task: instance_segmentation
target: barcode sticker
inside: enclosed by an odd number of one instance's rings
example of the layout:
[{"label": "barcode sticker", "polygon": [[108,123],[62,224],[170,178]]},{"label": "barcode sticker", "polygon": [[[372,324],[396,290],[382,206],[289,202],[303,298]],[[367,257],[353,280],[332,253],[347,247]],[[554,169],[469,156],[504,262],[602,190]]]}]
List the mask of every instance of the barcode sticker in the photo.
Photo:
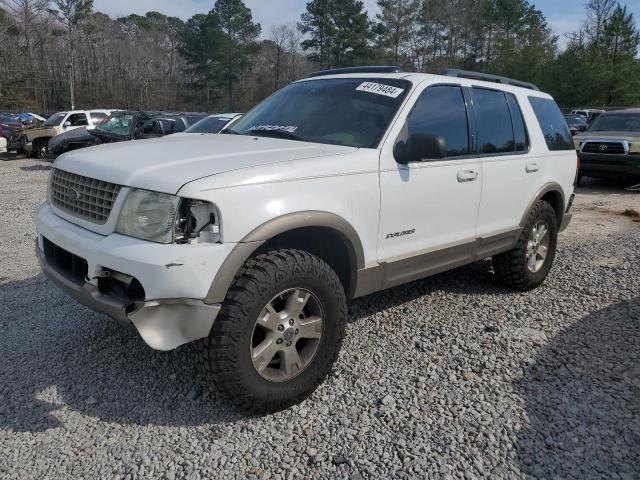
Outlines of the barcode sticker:
[{"label": "barcode sticker", "polygon": [[364,82],[356,88],[357,91],[361,91],[380,95],[387,96],[392,98],[396,98],[404,92],[404,89],[388,85],[372,82]]}]

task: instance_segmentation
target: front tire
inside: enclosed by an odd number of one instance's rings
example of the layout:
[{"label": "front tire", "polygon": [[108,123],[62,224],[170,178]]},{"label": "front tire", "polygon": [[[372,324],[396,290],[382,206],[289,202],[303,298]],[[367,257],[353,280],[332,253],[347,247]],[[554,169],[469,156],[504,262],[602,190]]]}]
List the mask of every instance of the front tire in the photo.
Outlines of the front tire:
[{"label": "front tire", "polygon": [[553,263],[556,251],[558,230],[557,219],[554,209],[548,202],[541,200],[536,203],[528,215],[516,246],[511,250],[493,257],[493,264],[495,273],[504,285],[514,290],[525,291],[535,288],[541,284],[547,276]]},{"label": "front tire", "polygon": [[279,249],[260,254],[250,259],[237,276],[227,295],[209,336],[197,343],[200,359],[205,371],[225,397],[242,410],[252,413],[279,411],[306,398],[328,374],[339,352],[347,314],[346,299],[344,289],[335,272],[321,259],[306,252],[292,249]]}]

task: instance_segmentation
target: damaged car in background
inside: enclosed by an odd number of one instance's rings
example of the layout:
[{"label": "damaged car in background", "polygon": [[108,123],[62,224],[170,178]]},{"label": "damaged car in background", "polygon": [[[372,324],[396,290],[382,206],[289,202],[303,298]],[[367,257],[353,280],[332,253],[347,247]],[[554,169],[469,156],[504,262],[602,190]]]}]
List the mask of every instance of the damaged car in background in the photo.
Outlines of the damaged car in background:
[{"label": "damaged car in background", "polygon": [[50,139],[63,133],[84,127],[89,128],[93,128],[108,117],[113,112],[110,110],[76,110],[78,111],[60,112],[56,113],[50,116],[40,127],[22,130],[13,135],[10,141],[9,149],[14,149],[21,153],[27,153],[31,154],[37,158],[44,158],[48,150],[48,143]]},{"label": "damaged car in background", "polygon": [[83,128],[61,134],[49,140],[47,153],[44,158],[53,159],[66,152],[101,144],[160,137],[171,134],[185,131],[191,126],[195,126],[199,121],[207,118],[205,113],[166,113],[155,111],[116,111],[93,129]]}]

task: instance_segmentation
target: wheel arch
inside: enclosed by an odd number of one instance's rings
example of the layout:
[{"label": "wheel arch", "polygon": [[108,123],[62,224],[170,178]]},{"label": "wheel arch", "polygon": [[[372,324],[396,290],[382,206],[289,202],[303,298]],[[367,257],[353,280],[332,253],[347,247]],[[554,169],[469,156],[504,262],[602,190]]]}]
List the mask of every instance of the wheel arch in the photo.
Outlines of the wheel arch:
[{"label": "wheel arch", "polygon": [[274,248],[295,248],[307,251],[323,259],[335,270],[344,286],[347,297],[352,297],[355,290],[358,270],[364,268],[364,251],[358,234],[351,224],[342,217],[329,212],[317,211],[306,211],[286,214],[268,221],[254,229],[237,244],[217,272],[205,299],[207,304],[222,303],[237,274],[247,260],[256,253]]},{"label": "wheel arch", "polygon": [[564,215],[564,210],[566,203],[564,193],[562,188],[557,182],[549,182],[540,188],[529,203],[524,213],[520,222],[520,226],[523,227],[531,210],[538,201],[543,200],[551,204],[556,214],[558,229],[562,223]]}]

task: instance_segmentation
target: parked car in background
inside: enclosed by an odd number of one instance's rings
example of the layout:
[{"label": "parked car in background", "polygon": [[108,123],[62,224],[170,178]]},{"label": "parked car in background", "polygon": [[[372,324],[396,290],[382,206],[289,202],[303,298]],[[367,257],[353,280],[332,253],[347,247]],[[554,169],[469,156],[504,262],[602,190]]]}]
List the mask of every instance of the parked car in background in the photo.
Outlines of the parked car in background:
[{"label": "parked car in background", "polygon": [[640,109],[628,109],[603,113],[595,120],[586,131],[574,136],[574,141],[580,161],[580,169],[578,180],[583,176],[600,178],[615,176],[633,179],[640,176]]},{"label": "parked car in background", "polygon": [[64,133],[49,140],[47,153],[44,158],[53,159],[66,152],[95,145],[148,138],[155,138],[179,132],[186,131],[187,127],[206,117],[207,114],[186,114],[166,113],[154,111],[115,111],[101,123],[92,130],[84,128]]},{"label": "parked car in background", "polygon": [[38,158],[43,158],[46,153],[49,140],[59,134],[83,127],[93,128],[98,124],[103,121],[111,114],[111,110],[90,110],[86,111],[78,110],[80,111],[59,112],[52,115],[39,127],[30,129],[26,129],[22,131],[17,139],[12,138],[10,144],[15,145],[17,150],[33,154]]},{"label": "parked car in background", "polygon": [[44,123],[47,119],[35,113],[25,112],[18,114],[18,118],[20,122],[24,125],[38,125]]},{"label": "parked car in background", "polygon": [[605,112],[605,110],[597,109],[575,109],[570,112],[570,115],[578,115],[583,116],[586,120],[588,124],[595,120],[598,116]]},{"label": "parked car in background", "polygon": [[23,125],[21,124],[16,116],[8,114],[0,114],[0,137],[4,138],[8,141],[14,133],[22,129]]},{"label": "parked car in background", "polygon": [[574,135],[579,132],[585,131],[588,127],[588,123],[585,117],[581,115],[565,115],[564,117],[566,121],[570,131],[572,135]]},{"label": "parked car in background", "polygon": [[219,133],[239,118],[243,114],[239,113],[229,113],[227,114],[214,114],[200,120],[185,130],[185,133],[210,133],[215,134]]},{"label": "parked car in background", "polygon": [[208,113],[161,113],[156,116],[144,124],[139,138],[156,138],[161,137],[175,133],[183,132],[191,126],[208,116]]},{"label": "parked car in background", "polygon": [[46,158],[53,159],[66,152],[99,144],[117,142],[131,140],[139,137],[141,131],[141,127],[148,121],[160,113],[151,111],[113,111],[111,115],[98,124],[93,130],[89,130],[85,127],[64,133],[50,139],[48,145],[48,150]]}]

